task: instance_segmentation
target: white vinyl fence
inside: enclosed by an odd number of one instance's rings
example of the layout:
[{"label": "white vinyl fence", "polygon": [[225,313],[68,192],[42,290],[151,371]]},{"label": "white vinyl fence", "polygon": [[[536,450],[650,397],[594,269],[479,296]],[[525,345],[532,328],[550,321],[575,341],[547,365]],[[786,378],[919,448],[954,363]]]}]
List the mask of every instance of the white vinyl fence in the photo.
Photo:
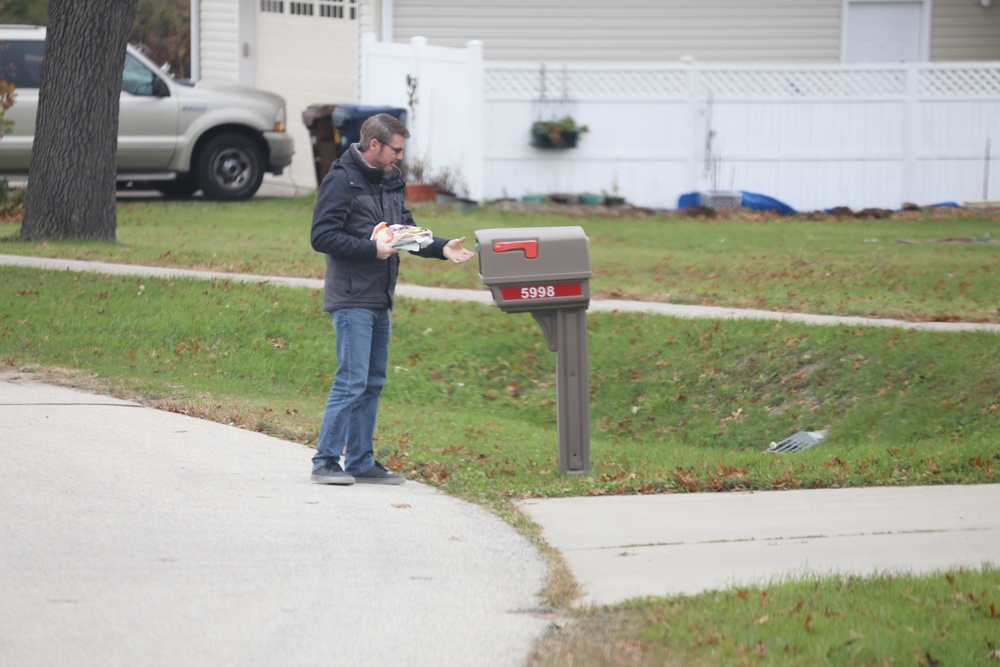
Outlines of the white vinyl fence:
[{"label": "white vinyl fence", "polygon": [[[469,49],[440,49],[462,53],[466,73],[432,77],[436,62],[415,57],[422,50],[436,49],[416,40],[410,46],[363,41],[371,60],[380,62],[380,81],[362,91],[362,103],[397,103],[390,90],[405,90],[406,75],[419,69],[414,140],[433,168],[459,164],[471,197],[480,200],[536,194],[618,192],[632,203],[653,208],[675,208],[681,193],[712,191],[749,191],[771,196],[801,211],[838,206],[898,208],[907,201],[922,205],[1000,198],[1000,165],[989,166],[1000,152],[1000,63],[791,66],[736,66],[638,63],[629,65],[482,62],[482,44],[470,43]],[[530,146],[529,129],[533,121],[569,116],[589,128],[574,149],[541,149]],[[393,61],[374,53],[373,45],[408,54]],[[435,127],[420,124],[429,115]]]},{"label": "white vinyl fence", "polygon": [[481,202],[484,198],[483,171],[483,110],[482,92],[483,59],[481,42],[471,42],[466,49],[429,46],[424,38],[416,37],[408,44],[377,42],[370,32],[363,36],[360,63],[360,105],[387,105],[408,109],[408,128],[411,134],[404,157],[407,162],[422,161],[426,166],[427,177],[447,170],[461,181],[462,194]]}]

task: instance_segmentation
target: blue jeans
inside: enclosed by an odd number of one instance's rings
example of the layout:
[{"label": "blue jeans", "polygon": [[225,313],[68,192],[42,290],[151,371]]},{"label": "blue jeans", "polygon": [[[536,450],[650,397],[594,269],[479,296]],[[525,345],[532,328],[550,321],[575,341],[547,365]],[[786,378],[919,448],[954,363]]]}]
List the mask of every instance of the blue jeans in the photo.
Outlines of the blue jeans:
[{"label": "blue jeans", "polygon": [[373,437],[380,394],[386,378],[391,327],[390,311],[386,309],[348,308],[334,311],[331,315],[336,337],[337,370],[330,391],[321,425],[316,452],[312,460],[314,471],[330,462],[340,462],[340,456],[345,444],[347,455],[341,467],[351,475],[363,472],[374,466]]}]

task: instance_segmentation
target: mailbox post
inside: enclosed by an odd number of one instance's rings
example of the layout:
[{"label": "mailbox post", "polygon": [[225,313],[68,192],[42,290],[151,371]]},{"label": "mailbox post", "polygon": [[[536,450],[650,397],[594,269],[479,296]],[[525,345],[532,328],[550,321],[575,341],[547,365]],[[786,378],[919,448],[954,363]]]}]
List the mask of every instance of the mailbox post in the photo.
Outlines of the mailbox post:
[{"label": "mailbox post", "polygon": [[580,226],[515,228],[479,230],[475,232],[481,280],[490,288],[495,303],[503,311],[509,313],[529,312],[542,328],[548,348],[556,353],[557,423],[560,473],[585,474],[589,469],[589,390],[587,348],[586,313],[590,298],[589,240]]}]

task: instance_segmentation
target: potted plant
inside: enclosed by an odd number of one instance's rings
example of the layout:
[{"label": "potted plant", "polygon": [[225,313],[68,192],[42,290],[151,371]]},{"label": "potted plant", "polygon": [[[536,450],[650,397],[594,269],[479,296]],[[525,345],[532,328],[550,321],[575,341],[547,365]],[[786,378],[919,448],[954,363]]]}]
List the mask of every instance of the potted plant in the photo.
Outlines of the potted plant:
[{"label": "potted plant", "polygon": [[406,182],[405,191],[405,197],[408,202],[415,202],[434,201],[436,197],[436,189],[434,185],[426,180],[429,169],[428,159],[421,157],[416,157],[411,160],[407,159],[400,163],[400,169]]},{"label": "potted plant", "polygon": [[479,202],[468,198],[461,197],[456,199],[456,203],[459,211],[466,214],[475,211],[479,206]]},{"label": "potted plant", "polygon": [[431,182],[435,187],[437,203],[447,205],[454,204],[461,194],[467,190],[461,177],[456,170],[446,167],[436,173]]},{"label": "potted plant", "polygon": [[559,204],[573,204],[577,203],[577,199],[576,195],[565,193],[552,193],[548,195],[548,199],[554,203]]},{"label": "potted plant", "polygon": [[578,124],[571,116],[567,115],[559,119],[546,121],[540,120],[534,122],[531,127],[531,144],[536,147],[543,148],[571,148],[576,146],[579,136],[589,130],[588,126]]},{"label": "potted plant", "polygon": [[618,172],[617,169],[614,173],[610,190],[604,191],[604,204],[607,206],[616,206],[623,205],[626,200],[620,193]]}]

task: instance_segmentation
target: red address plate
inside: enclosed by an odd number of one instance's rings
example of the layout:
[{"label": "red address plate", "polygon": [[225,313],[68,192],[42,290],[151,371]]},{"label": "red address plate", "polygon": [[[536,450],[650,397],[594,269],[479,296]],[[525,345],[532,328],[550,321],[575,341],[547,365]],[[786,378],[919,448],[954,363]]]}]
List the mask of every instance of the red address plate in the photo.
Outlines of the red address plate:
[{"label": "red address plate", "polygon": [[545,284],[517,287],[502,287],[500,291],[504,301],[521,300],[529,300],[565,297],[582,296],[583,292],[582,283],[563,283],[561,284]]}]

